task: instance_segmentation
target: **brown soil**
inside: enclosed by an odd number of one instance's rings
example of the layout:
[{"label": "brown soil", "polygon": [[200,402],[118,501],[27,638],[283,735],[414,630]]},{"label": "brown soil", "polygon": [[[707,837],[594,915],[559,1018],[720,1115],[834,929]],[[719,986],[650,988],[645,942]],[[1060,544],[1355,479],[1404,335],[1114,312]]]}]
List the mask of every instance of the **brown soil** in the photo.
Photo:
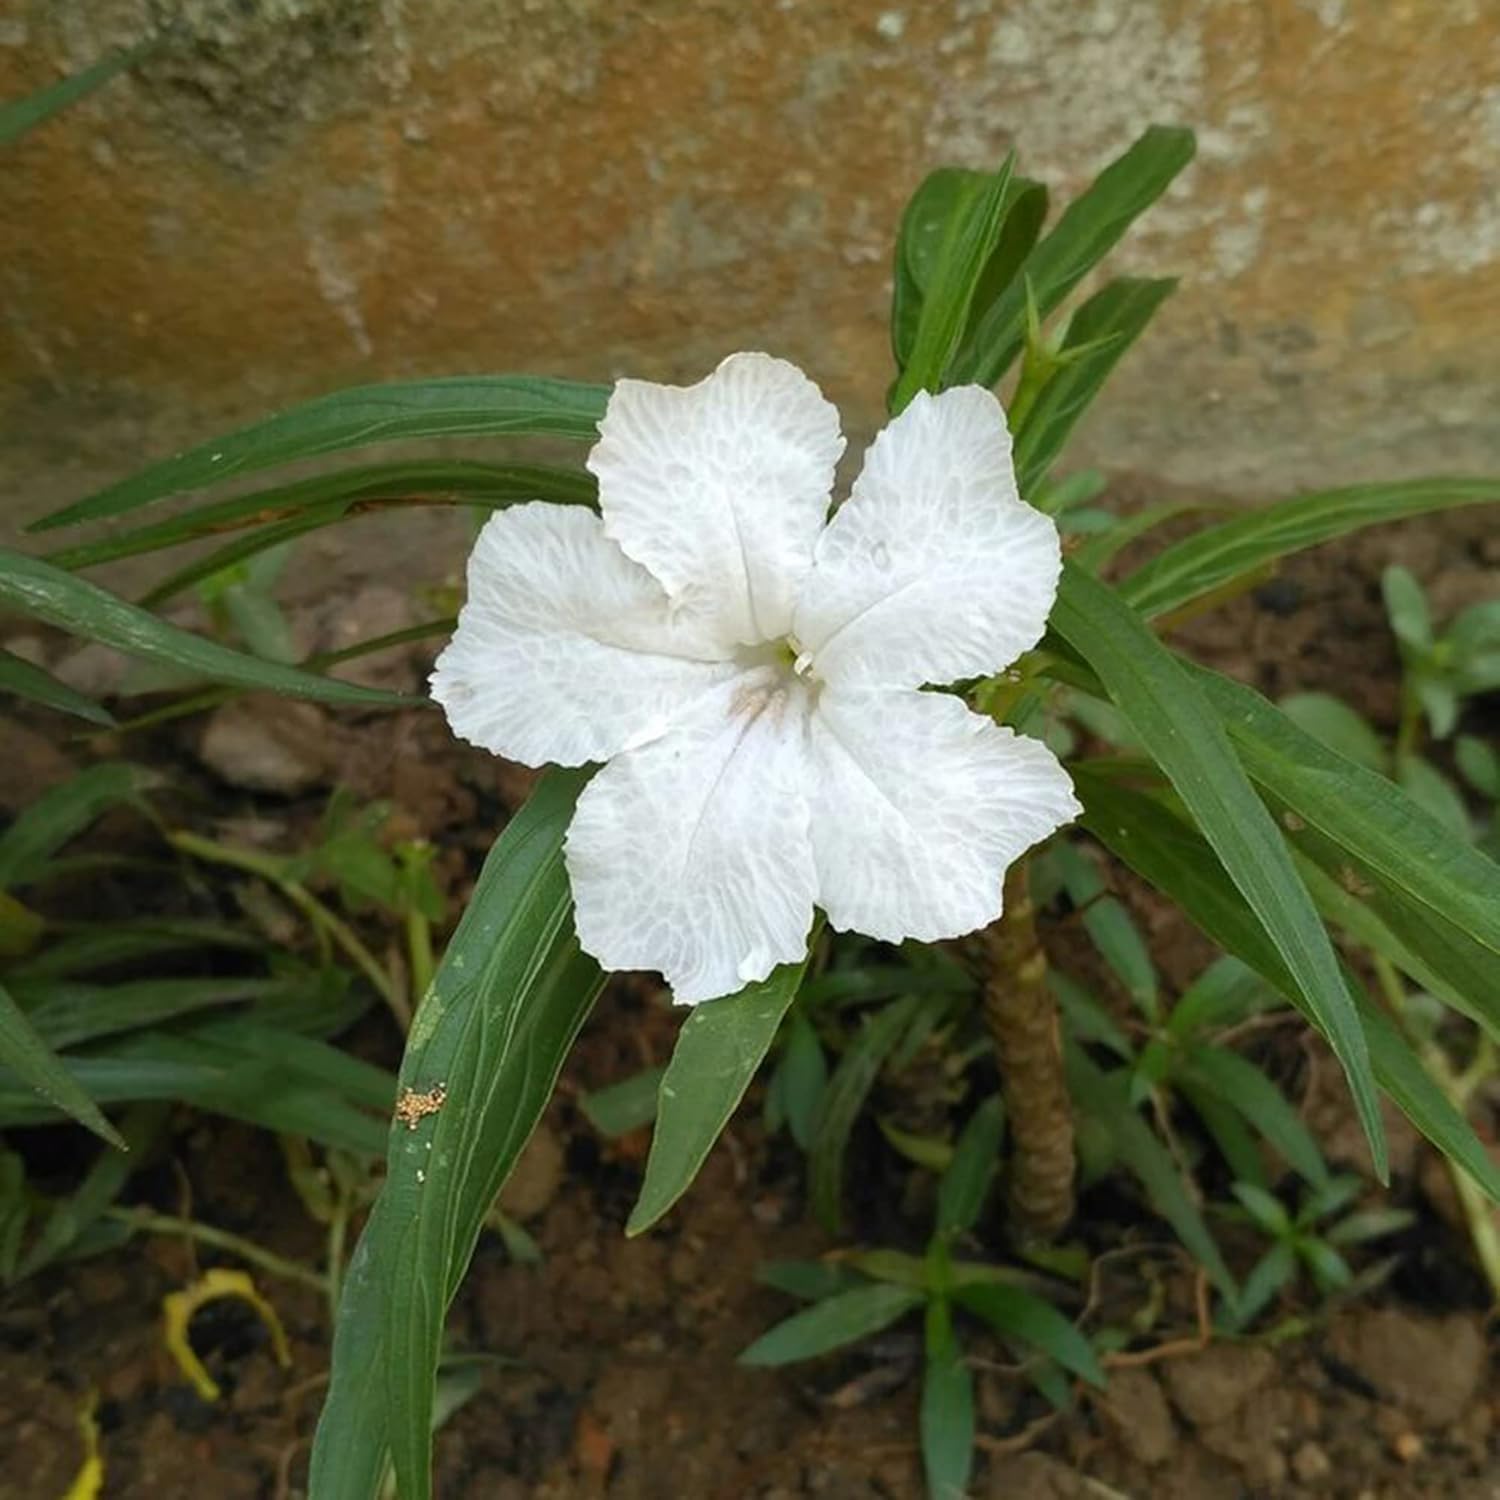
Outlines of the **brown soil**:
[{"label": "brown soil", "polygon": [[[568,1066],[525,1187],[527,1223],[544,1256],[537,1267],[510,1263],[496,1240],[483,1243],[450,1324],[455,1347],[504,1357],[438,1440],[439,1493],[446,1500],[690,1496],[847,1500],[919,1496],[917,1331],[904,1327],[850,1354],[775,1374],[739,1368],[734,1355],[790,1307],[753,1279],[757,1264],[831,1248],[806,1216],[800,1158],[783,1140],[766,1141],[752,1097],[682,1204],[656,1233],[626,1241],[622,1228],[639,1184],[646,1137],[602,1143],[576,1109],[576,1095],[667,1056],[678,1020],[646,986],[612,984]],[[1000,1350],[976,1337],[982,1453],[971,1493],[1010,1500],[1320,1496],[1375,1500],[1500,1497],[1500,1397],[1491,1378],[1482,1291],[1460,1240],[1421,1194],[1427,1151],[1405,1133],[1393,1193],[1424,1217],[1397,1246],[1403,1263],[1374,1299],[1338,1310],[1292,1300],[1282,1311],[1306,1315],[1305,1332],[1280,1343],[1196,1343],[1192,1278],[1163,1228],[1106,1181],[1082,1199],[1078,1224],[1091,1250],[1128,1247],[1100,1289],[1100,1308],[1120,1322],[1162,1293],[1144,1361],[1121,1364],[1104,1396],[1081,1395],[1073,1414],[1054,1419]],[[237,1303],[220,1303],[194,1320],[193,1339],[226,1395],[208,1405],[185,1384],[160,1342],[160,1300],[196,1273],[186,1246],[162,1238],[39,1276],[0,1299],[0,1500],[48,1500],[65,1495],[83,1456],[76,1413],[95,1390],[108,1498],[290,1500],[304,1493],[307,1452],[329,1357],[326,1309],[315,1291],[259,1275],[292,1340],[293,1368],[278,1368],[259,1323]],[[1275,583],[1180,632],[1191,651],[1275,694],[1314,686],[1343,694],[1384,724],[1393,720],[1396,669],[1375,586],[1381,564],[1397,556],[1430,582],[1443,612],[1492,587],[1486,524],[1477,514],[1375,533],[1290,564]],[[319,773],[396,802],[401,819],[437,842],[456,897],[527,777],[452,744],[434,716],[412,714],[374,727],[339,721]],[[176,1212],[186,1182],[195,1217],[314,1263],[322,1242],[289,1186],[277,1145],[264,1134],[181,1111],[166,1156],[133,1178],[128,1197]],[[198,728],[177,727],[130,754],[178,760],[185,808],[276,844],[315,817],[322,793],[285,799],[229,790],[195,762]],[[1358,1158],[1341,1093],[1313,1053],[1288,1037],[1275,1057],[1333,1157]],[[2,732],[12,809],[66,769],[57,745],[16,724]],[[1195,973],[1207,948],[1173,913],[1121,876],[1171,979]],[[900,1201],[907,1172],[874,1133],[858,1135],[855,1171]],[[356,1045],[389,1064],[397,1055],[394,1031],[367,1020]],[[32,1132],[27,1151],[76,1155],[67,1131]],[[140,896],[127,888],[110,897],[125,910]]]}]

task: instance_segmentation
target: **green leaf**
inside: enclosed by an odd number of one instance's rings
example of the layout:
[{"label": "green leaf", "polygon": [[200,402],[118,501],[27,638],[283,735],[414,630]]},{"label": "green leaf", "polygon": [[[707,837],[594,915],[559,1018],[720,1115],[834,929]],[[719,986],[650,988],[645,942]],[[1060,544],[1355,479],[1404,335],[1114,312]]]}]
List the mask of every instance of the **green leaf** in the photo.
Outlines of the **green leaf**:
[{"label": "green leaf", "polygon": [[354,388],[319,398],[166,460],[48,516],[27,529],[35,531],[121,514],[173,494],[217,483],[257,470],[379,443],[440,437],[552,436],[593,441],[609,394],[609,387],[520,375],[504,375],[401,382]]},{"label": "green leaf", "polygon": [[804,1150],[810,1149],[828,1075],[826,1058],[816,1032],[800,1007],[791,1013],[785,1051],[778,1071],[781,1087],[782,1102],[793,1139]]},{"label": "green leaf", "polygon": [[[1072,777],[1084,808],[1084,825],[1134,871],[1175,902],[1221,948],[1244,961],[1299,1008],[1304,1004],[1285,964],[1204,839],[1158,800],[1124,788],[1076,766]],[[1500,1172],[1467,1123],[1428,1074],[1392,1022],[1345,976],[1346,987],[1358,1004],[1373,1068],[1383,1088],[1423,1135],[1471,1174],[1490,1196],[1500,1203]]]},{"label": "green leaf", "polygon": [[1208,670],[1195,668],[1193,675],[1224,722],[1248,772],[1277,808],[1294,845],[1342,884],[1359,889],[1377,917],[1500,1028],[1500,1003],[1492,979],[1500,960],[1500,867],[1456,835],[1387,779],[1323,747],[1252,690]]},{"label": "green leaf", "polygon": [[1028,499],[1057,457],[1079,418],[1096,396],[1117,363],[1145,329],[1157,309],[1176,286],[1176,280],[1121,279],[1110,282],[1080,307],[1071,319],[1058,357],[1059,366],[1043,385],[1027,411],[1015,438],[1014,461],[1019,489]]},{"label": "green leaf", "polygon": [[311,522],[303,530],[332,524],[349,517],[395,509],[465,504],[493,508],[531,499],[588,504],[596,502],[597,487],[591,476],[581,471],[537,465],[495,465],[466,461],[405,461],[349,468],[259,490],[211,504],[192,506],[173,517],[51,552],[45,560],[70,572],[244,528],[260,528],[273,534],[281,524]]},{"label": "green leaf", "polygon": [[1231,1190],[1257,1226],[1268,1235],[1279,1238],[1290,1234],[1292,1227],[1291,1218],[1282,1204],[1272,1193],[1249,1182],[1236,1182],[1231,1185]]},{"label": "green leaf", "polygon": [[1063,1049],[1070,1092],[1078,1113],[1096,1118],[1108,1133],[1118,1158],[1140,1180],[1155,1211],[1168,1222],[1216,1286],[1226,1291],[1235,1285],[1212,1236],[1184,1182],[1181,1168],[1145,1123],[1129,1098],[1128,1069],[1106,1073],[1095,1066],[1077,1045],[1069,1044]]},{"label": "green leaf", "polygon": [[1119,587],[1126,600],[1151,619],[1254,575],[1279,558],[1369,526],[1451,508],[1500,501],[1500,480],[1471,478],[1428,478],[1385,484],[1362,485],[1317,492],[1259,508],[1194,535],[1170,547],[1134,573]]},{"label": "green leaf", "polygon": [[43,669],[0,648],[0,692],[9,692],[23,699],[65,712],[103,726],[111,726],[116,721],[104,708],[57,679]]},{"label": "green leaf", "polygon": [[1490,600],[1467,607],[1452,622],[1446,636],[1451,672],[1456,689],[1466,696],[1493,691],[1500,687],[1500,600]]},{"label": "green leaf", "polygon": [[168,953],[218,947],[250,952],[259,951],[265,943],[253,933],[225,923],[193,920],[90,922],[52,942],[42,951],[8,967],[6,976],[13,981],[24,979],[65,978]]},{"label": "green leaf", "polygon": [[[923,294],[909,356],[901,368],[891,403],[893,413],[899,413],[919,390],[936,391],[943,388],[945,371],[962,341],[981,276],[999,240],[1013,167],[1013,158],[1007,160],[996,174],[954,194],[931,261],[931,269]],[[905,315],[898,314],[898,327]]]},{"label": "green leaf", "polygon": [[642,1233],[669,1211],[692,1182],[748,1088],[801,984],[808,959],[778,967],[768,978],[731,996],[696,1006],[682,1026],[660,1087],[657,1118],[641,1192],[626,1227],[627,1236]]},{"label": "green leaf", "polygon": [[136,1105],[123,1118],[120,1130],[125,1149],[105,1148],[98,1154],[81,1181],[67,1196],[53,1203],[37,1235],[20,1264],[17,1274],[19,1280],[26,1278],[69,1251],[119,1195],[134,1170],[144,1164],[143,1159],[169,1117],[170,1107],[165,1102]]},{"label": "green leaf", "polygon": [[1153,125],[1068,206],[1053,229],[1030,252],[1017,275],[983,315],[950,374],[950,382],[995,386],[1021,350],[1025,334],[1027,284],[1042,316],[1054,310],[1086,274],[1117,244],[1133,221],[1152,205],[1192,157],[1196,145],[1191,130]]},{"label": "green leaf", "polygon": [[1043,1299],[1019,1288],[998,1283],[973,1283],[957,1287],[953,1299],[1005,1337],[1019,1340],[1055,1360],[1060,1365],[1097,1387],[1105,1386],[1105,1377],[1092,1346],[1076,1326]]},{"label": "green leaf", "polygon": [[261,1000],[291,998],[300,1002],[309,997],[310,985],[301,976],[288,979],[234,976],[214,978],[158,978],[106,985],[51,978],[12,981],[12,994],[39,1035],[51,1048],[62,1050],[105,1036],[160,1024],[201,1010]]},{"label": "green leaf", "polygon": [[1385,1143],[1366,1045],[1355,1008],[1343,984],[1331,943],[1272,818],[1255,794],[1229,744],[1225,730],[1186,667],[1154,637],[1139,615],[1093,576],[1066,564],[1051,623],[1086,660],[1177,790],[1235,884],[1255,912],[1343,1067],[1371,1148],[1377,1177],[1387,1176]]},{"label": "green leaf", "polygon": [[1354,1277],[1348,1264],[1335,1248],[1330,1245],[1314,1239],[1305,1239],[1299,1243],[1298,1250],[1304,1262],[1308,1266],[1320,1288],[1325,1292],[1349,1287]]},{"label": "green leaf", "polygon": [[1166,1028],[1168,1036],[1179,1044],[1185,1043],[1211,1028],[1232,1025],[1252,1015],[1279,1005],[1279,997],[1253,969],[1232,956],[1220,956],[1184,992],[1173,1007]]},{"label": "green leaf", "polygon": [[1387,1208],[1369,1210],[1353,1213],[1330,1228],[1325,1237],[1329,1244],[1339,1246],[1353,1246],[1405,1231],[1418,1221],[1416,1215],[1407,1210]]},{"label": "green leaf", "polygon": [[1315,1184],[1326,1181],[1329,1172],[1314,1138],[1280,1090],[1258,1067],[1228,1049],[1199,1043],[1190,1050],[1185,1066],[1186,1074],[1205,1091],[1237,1110],[1304,1180]]},{"label": "green leaf", "polygon": [[1473,830],[1467,806],[1455,785],[1428,760],[1420,755],[1403,755],[1398,763],[1397,780],[1409,797],[1450,834],[1466,842],[1472,839]]},{"label": "green leaf", "polygon": [[[1173,501],[1145,507],[1125,517],[1117,517],[1110,530],[1085,542],[1072,553],[1073,560],[1081,567],[1098,574],[1124,548],[1169,521],[1210,508],[1205,503],[1196,501]],[[1052,510],[1038,500],[1039,508]]]},{"label": "green leaf", "polygon": [[94,585],[49,564],[0,547],[0,604],[139,658],[187,670],[218,681],[279,692],[325,702],[387,706],[410,704],[410,698],[310,674],[295,668],[254,658],[169,624]]},{"label": "green leaf", "polygon": [[578,1106],[593,1127],[606,1137],[619,1137],[652,1122],[656,1118],[659,1089],[665,1070],[664,1065],[641,1070],[616,1084],[579,1095]]},{"label": "green leaf", "polygon": [[841,1264],[829,1261],[790,1261],[764,1262],[756,1268],[755,1281],[802,1300],[821,1301],[844,1291],[866,1284],[864,1279]]},{"label": "green leaf", "polygon": [[975,1433],[973,1377],[955,1337],[948,1303],[936,1298],[927,1304],[925,1323],[925,1360],[919,1426],[927,1493],[931,1500],[964,1500],[972,1468]]},{"label": "green leaf", "polygon": [[1057,969],[1049,968],[1048,980],[1070,1035],[1077,1040],[1101,1045],[1123,1060],[1128,1061],[1134,1057],[1134,1050],[1127,1036],[1105,1009],[1084,987]]},{"label": "green leaf", "polygon": [[1401,645],[1418,653],[1424,653],[1432,649],[1433,637],[1430,610],[1422,587],[1408,570],[1398,565],[1388,565],[1382,573],[1381,589],[1389,622]]},{"label": "green leaf", "polygon": [[47,790],[22,812],[0,838],[0,890],[22,886],[38,878],[52,855],[81,833],[110,808],[123,804],[140,805],[144,793],[161,784],[161,777],[141,767],[120,761],[88,767],[66,782]]},{"label": "green leaf", "polygon": [[1500,751],[1486,741],[1471,735],[1459,735],[1454,744],[1454,756],[1458,769],[1471,786],[1492,801],[1500,802]]},{"label": "green leaf", "polygon": [[0,1063],[14,1072],[22,1082],[112,1146],[125,1148],[122,1139],[101,1113],[94,1102],[36,1032],[7,990],[0,985]]},{"label": "green leaf", "polygon": [[881,1331],[924,1301],[921,1290],[886,1282],[878,1282],[835,1294],[788,1318],[750,1345],[739,1357],[739,1363],[749,1366],[772,1367],[820,1356]]},{"label": "green leaf", "polygon": [[145,57],[159,45],[160,38],[150,38],[130,47],[111,52],[90,66],[30,95],[0,105],[0,146],[9,145],[31,130],[101,87]]},{"label": "green leaf", "polygon": [[862,1026],[836,1066],[823,1095],[808,1164],[810,1202],[816,1216],[831,1233],[838,1233],[842,1220],[842,1198],[844,1157],[851,1131],[882,1066],[926,1003],[923,996],[905,996],[886,1005]]},{"label": "green leaf", "polygon": [[1246,1328],[1289,1282],[1296,1272],[1296,1252],[1290,1243],[1278,1242],[1272,1246],[1247,1276],[1238,1296],[1226,1300],[1224,1319],[1231,1331]]},{"label": "green leaf", "polygon": [[1385,743],[1364,717],[1342,700],[1323,692],[1307,692],[1288,695],[1280,700],[1279,707],[1294,724],[1328,748],[1373,771],[1384,772],[1389,765],[1390,755]]},{"label": "green leaf", "polygon": [[960,1137],[952,1159],[939,1186],[936,1227],[940,1233],[961,1233],[970,1230],[977,1222],[997,1167],[1004,1128],[1004,1116],[1001,1098],[998,1094],[985,1099],[974,1111]]},{"label": "green leaf", "polygon": [[332,1381],[314,1445],[310,1489],[323,1500],[371,1500],[389,1443],[403,1500],[424,1500],[431,1492],[430,1457],[434,1386],[446,1310],[459,1285],[486,1216],[551,1095],[556,1076],[603,980],[597,966],[577,947],[562,842],[587,773],[551,771],[496,842],[440,968],[414,1019],[401,1072],[401,1087],[423,1094],[443,1085],[442,1106],[410,1129],[397,1122],[390,1128],[386,1183],[349,1269],[335,1340]]},{"label": "green leaf", "polygon": [[1067,892],[1075,910],[1081,912],[1084,926],[1097,951],[1131,999],[1147,1018],[1155,1018],[1159,1007],[1158,977],[1147,946],[1125,906],[1111,893],[1098,869],[1072,844],[1059,840],[1052,852],[1062,872]]}]

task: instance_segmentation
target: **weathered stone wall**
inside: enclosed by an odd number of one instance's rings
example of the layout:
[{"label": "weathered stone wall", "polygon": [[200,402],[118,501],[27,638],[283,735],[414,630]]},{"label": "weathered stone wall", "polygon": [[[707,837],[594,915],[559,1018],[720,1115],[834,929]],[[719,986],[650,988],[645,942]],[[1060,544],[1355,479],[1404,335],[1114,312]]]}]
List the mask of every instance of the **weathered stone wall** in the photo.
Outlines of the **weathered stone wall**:
[{"label": "weathered stone wall", "polygon": [[732,348],[765,347],[802,361],[863,431],[874,423],[889,374],[885,330],[890,242],[905,195],[935,163],[994,164],[1011,145],[1062,201],[1151,120],[1193,125],[1200,158],[1118,256],[1119,268],[1181,275],[1182,286],[1081,432],[1077,457],[1184,481],[1263,492],[1314,480],[1500,465],[1500,8],[1482,0],[360,0],[0,0],[0,97],[35,89],[177,14],[178,33],[153,59],[9,150],[0,166],[0,432],[9,436],[11,515],[32,503],[39,466],[70,481],[131,467],[148,448],[334,385],[398,375],[491,369],[693,377]]}]

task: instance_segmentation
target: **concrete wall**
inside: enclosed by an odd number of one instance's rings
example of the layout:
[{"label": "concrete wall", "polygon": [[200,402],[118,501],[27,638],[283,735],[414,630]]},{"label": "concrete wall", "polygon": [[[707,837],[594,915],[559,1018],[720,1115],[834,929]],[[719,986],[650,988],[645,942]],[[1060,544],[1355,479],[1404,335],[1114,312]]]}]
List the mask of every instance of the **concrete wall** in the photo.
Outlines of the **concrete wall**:
[{"label": "concrete wall", "polygon": [[864,433],[876,421],[889,370],[885,329],[890,241],[906,194],[933,164],[993,165],[1013,143],[1027,172],[1073,192],[1151,120],[1193,125],[1200,158],[1117,257],[1116,268],[1181,275],[1184,283],[1079,435],[1077,459],[1254,493],[1335,478],[1500,465],[1500,8],[1480,0],[391,0],[0,0],[0,97],[38,88],[177,13],[179,34],[146,64],[7,151],[0,166],[0,416],[10,475],[0,496],[11,515],[134,465],[148,451],[332,385],[416,373],[504,370],[695,377],[727,350],[762,346],[803,362]]}]

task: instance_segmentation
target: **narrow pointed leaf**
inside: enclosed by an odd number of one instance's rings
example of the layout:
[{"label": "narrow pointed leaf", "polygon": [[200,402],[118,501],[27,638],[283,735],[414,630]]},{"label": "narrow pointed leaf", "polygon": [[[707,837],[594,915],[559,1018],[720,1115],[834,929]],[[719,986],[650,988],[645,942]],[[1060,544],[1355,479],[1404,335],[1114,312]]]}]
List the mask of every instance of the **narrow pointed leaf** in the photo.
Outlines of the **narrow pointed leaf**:
[{"label": "narrow pointed leaf", "polygon": [[114,717],[101,706],[54,677],[43,669],[8,651],[0,649],[0,693],[11,693],[20,698],[62,711],[106,727],[114,724]]},{"label": "narrow pointed leaf", "polygon": [[1386,1176],[1385,1144],[1367,1049],[1356,1009],[1344,985],[1330,941],[1274,821],[1250,785],[1221,724],[1187,667],[1157,640],[1138,614],[1095,577],[1066,564],[1052,626],[1084,657],[1177,790],[1228,873],[1253,910],[1343,1066],[1372,1151],[1377,1177]]},{"label": "narrow pointed leaf", "polygon": [[538,499],[564,503],[592,503],[597,495],[595,481],[584,471],[537,465],[494,465],[465,461],[412,461],[370,465],[345,469],[255,491],[228,500],[194,506],[166,519],[48,553],[45,560],[70,572],[224,533],[316,516],[318,525],[329,525],[345,517],[393,509],[459,504],[496,507],[522,500]]},{"label": "narrow pointed leaf", "polygon": [[963,1285],[955,1290],[954,1300],[1005,1337],[1020,1340],[1092,1384],[1102,1387],[1106,1381],[1092,1345],[1074,1325],[1046,1301],[1020,1288],[997,1283]]},{"label": "narrow pointed leaf", "polygon": [[936,1226],[940,1232],[967,1232],[976,1224],[999,1163],[999,1153],[1004,1131],[1004,1114],[1000,1095],[991,1095],[976,1108],[960,1137],[952,1159],[939,1186]]},{"label": "narrow pointed leaf", "polygon": [[838,1293],[790,1317],[750,1345],[738,1358],[741,1365],[771,1367],[817,1357],[879,1332],[922,1303],[925,1295],[920,1290],[887,1282],[879,1282]]},{"label": "narrow pointed leaf", "polygon": [[554,436],[592,441],[609,393],[609,387],[520,375],[460,377],[359,387],[316,399],[168,459],[42,519],[29,529],[42,530],[125,513],[166,496],[220,482],[256,470],[380,443],[440,437]]},{"label": "narrow pointed leaf", "polygon": [[106,762],[87,768],[65,782],[48,789],[24,810],[0,837],[0,890],[30,883],[42,873],[51,857],[112,807],[139,802],[145,792],[160,784],[162,777],[142,767],[123,762]]},{"label": "narrow pointed leaf", "polygon": [[390,1127],[386,1183],[351,1261],[335,1338],[332,1379],[312,1452],[311,1492],[323,1500],[374,1500],[390,1450],[404,1500],[416,1500],[431,1493],[430,1455],[434,1386],[446,1310],[468,1264],[484,1218],[550,1097],[558,1069],[602,982],[599,970],[577,947],[561,845],[585,774],[550,772],[492,849],[475,892],[413,1023],[401,1074],[401,1087],[442,1102],[433,1114]]},{"label": "narrow pointed leaf", "polygon": [[89,582],[39,560],[0,547],[0,604],[141,659],[187,670],[213,680],[332,703],[392,706],[415,701],[403,696],[322,677],[285,665],[261,660],[169,624]]},{"label": "narrow pointed leaf", "polygon": [[132,46],[111,53],[89,66],[49,86],[19,99],[0,104],[0,146],[9,145],[56,114],[103,86],[147,55],[159,44],[160,38],[150,38]]},{"label": "narrow pointed leaf", "polygon": [[1447,509],[1500,501],[1500,479],[1438,477],[1382,484],[1359,485],[1324,491],[1261,507],[1175,543],[1119,585],[1126,600],[1151,619],[1254,575],[1277,559],[1365,527]]},{"label": "narrow pointed leaf", "polygon": [[972,1372],[965,1361],[954,1332],[950,1310],[945,1300],[933,1299],[926,1309],[924,1371],[919,1426],[927,1493],[931,1500],[965,1500],[972,1468],[975,1433],[974,1387]]},{"label": "narrow pointed leaf", "polygon": [[1293,845],[1361,899],[1395,936],[1464,996],[1468,1007],[1482,1012],[1489,1027],[1500,1030],[1500,866],[1447,827],[1389,779],[1325,746],[1252,690],[1209,670],[1194,668],[1193,675],[1224,724],[1248,772],[1277,809]]},{"label": "narrow pointed leaf", "polygon": [[806,957],[800,962],[780,966],[765,980],[732,996],[696,1007],[683,1024],[660,1087],[656,1123],[641,1192],[625,1229],[628,1235],[640,1234],[659,1220],[688,1189],[751,1082],[799,988],[806,968]]},{"label": "narrow pointed leaf", "polygon": [[6,989],[0,985],[0,1063],[14,1072],[18,1079],[112,1146],[124,1149],[122,1139],[101,1113],[94,1102],[37,1033]]}]

